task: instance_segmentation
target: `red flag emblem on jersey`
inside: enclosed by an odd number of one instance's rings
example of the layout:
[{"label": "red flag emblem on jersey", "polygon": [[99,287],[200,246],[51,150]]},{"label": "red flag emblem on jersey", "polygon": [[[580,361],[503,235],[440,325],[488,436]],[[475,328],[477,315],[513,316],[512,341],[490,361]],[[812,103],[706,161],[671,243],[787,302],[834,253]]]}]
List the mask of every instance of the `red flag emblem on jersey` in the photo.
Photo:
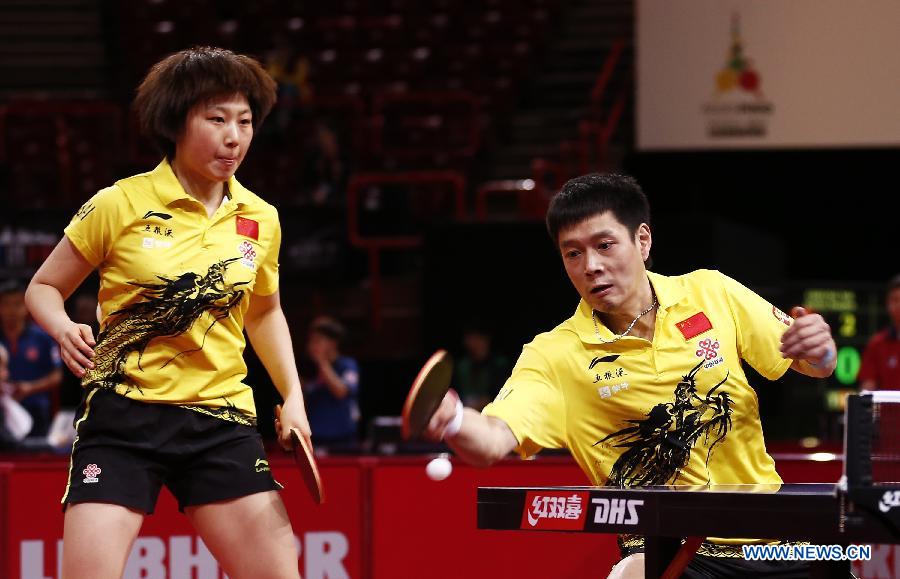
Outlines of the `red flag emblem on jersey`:
[{"label": "red flag emblem on jersey", "polygon": [[676,326],[683,335],[686,340],[694,337],[708,330],[712,329],[712,324],[703,311],[696,314],[676,324]]},{"label": "red flag emblem on jersey", "polygon": [[236,218],[236,233],[253,239],[258,241],[259,235],[259,225],[257,221],[238,216]]}]

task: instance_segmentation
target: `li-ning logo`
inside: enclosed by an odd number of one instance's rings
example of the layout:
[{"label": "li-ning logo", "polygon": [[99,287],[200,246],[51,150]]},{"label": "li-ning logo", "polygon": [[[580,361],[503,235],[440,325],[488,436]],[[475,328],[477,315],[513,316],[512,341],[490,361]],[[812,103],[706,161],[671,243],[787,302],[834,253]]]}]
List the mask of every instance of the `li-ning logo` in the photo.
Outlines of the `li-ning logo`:
[{"label": "li-ning logo", "polygon": [[628,499],[621,499],[593,498],[591,501],[595,506],[593,522],[598,524],[623,525],[637,525],[639,521],[638,507],[644,504],[644,500]]},{"label": "li-ning logo", "polygon": [[92,463],[88,465],[82,472],[87,477],[82,481],[85,483],[95,483],[99,482],[98,476],[102,471],[97,465]]},{"label": "li-ning logo", "polygon": [[886,513],[893,507],[900,507],[900,491],[886,491],[879,502],[879,511]]},{"label": "li-ning logo", "polygon": [[582,530],[586,514],[585,505],[588,494],[583,492],[547,494],[543,492],[530,492],[526,495],[525,510],[521,523],[521,529],[569,530]]},{"label": "li-ning logo", "polygon": [[264,459],[257,459],[255,465],[255,469],[257,473],[262,472],[269,471],[270,469],[268,461]]},{"label": "li-ning logo", "polygon": [[619,355],[613,354],[615,355],[610,355],[602,357],[603,358],[594,357],[589,365],[589,369],[593,370],[595,366],[599,363],[609,363],[613,362],[618,359]]},{"label": "li-ning logo", "polygon": [[147,219],[151,217],[158,217],[164,220],[167,220],[173,217],[169,214],[159,212],[149,211],[143,216],[143,219]]}]

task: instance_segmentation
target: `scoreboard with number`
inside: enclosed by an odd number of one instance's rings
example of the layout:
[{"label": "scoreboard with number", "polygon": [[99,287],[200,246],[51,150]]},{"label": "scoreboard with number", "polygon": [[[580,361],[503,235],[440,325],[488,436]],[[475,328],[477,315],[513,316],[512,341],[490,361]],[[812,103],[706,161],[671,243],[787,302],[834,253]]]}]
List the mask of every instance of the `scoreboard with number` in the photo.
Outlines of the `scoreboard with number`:
[{"label": "scoreboard with number", "polygon": [[747,364],[744,368],[757,392],[766,436],[779,440],[815,439],[836,442],[842,439],[843,408],[848,395],[858,391],[858,375],[864,349],[872,336],[886,327],[888,320],[885,303],[886,283],[824,281],[820,282],[787,282],[774,286],[749,286],[762,296],[783,311],[788,312],[794,306],[803,306],[822,315],[830,327],[837,346],[837,366],[832,376],[824,379],[814,379],[788,371],[773,388]]},{"label": "scoreboard with number", "polygon": [[801,305],[822,315],[830,326],[837,346],[837,364],[834,374],[827,380],[826,395],[826,408],[830,410],[842,410],[846,394],[857,390],[857,378],[864,349],[870,338],[889,324],[885,303],[885,284],[869,283],[823,283],[798,284],[787,287],[779,307],[788,308],[793,305]]}]

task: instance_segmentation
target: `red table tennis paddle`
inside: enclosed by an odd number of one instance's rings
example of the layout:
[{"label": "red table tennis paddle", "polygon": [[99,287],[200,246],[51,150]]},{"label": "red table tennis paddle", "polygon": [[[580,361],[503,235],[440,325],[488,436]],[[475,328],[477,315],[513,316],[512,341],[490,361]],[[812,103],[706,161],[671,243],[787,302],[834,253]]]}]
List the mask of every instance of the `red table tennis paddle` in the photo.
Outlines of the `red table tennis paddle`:
[{"label": "red table tennis paddle", "polygon": [[[295,428],[291,428],[290,433],[294,458],[306,486],[314,500],[319,504],[324,504],[324,490],[311,446],[304,436],[302,436],[299,430]],[[281,406],[277,405],[275,409],[276,421],[280,420]]]},{"label": "red table tennis paddle", "polygon": [[437,351],[429,358],[420,371],[414,381],[405,402],[402,414],[401,431],[404,439],[417,438],[422,434],[450,387],[453,368],[452,358],[444,349]]},{"label": "red table tennis paddle", "polygon": [[293,452],[295,460],[300,470],[305,483],[314,500],[319,504],[324,504],[324,491],[321,480],[312,450],[309,444],[296,428],[292,428],[290,432],[293,446]]}]

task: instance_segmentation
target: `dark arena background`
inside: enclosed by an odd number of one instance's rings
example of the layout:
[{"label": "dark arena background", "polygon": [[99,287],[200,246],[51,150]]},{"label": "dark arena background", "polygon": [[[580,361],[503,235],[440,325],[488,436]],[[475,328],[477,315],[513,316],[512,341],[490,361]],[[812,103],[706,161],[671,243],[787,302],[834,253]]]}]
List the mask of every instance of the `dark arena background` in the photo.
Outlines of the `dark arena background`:
[{"label": "dark arena background", "polygon": [[[835,482],[841,473],[844,397],[858,389],[856,375],[866,342],[889,323],[885,306],[887,281],[899,273],[897,175],[900,160],[898,39],[870,27],[877,18],[900,23],[896,5],[800,1],[788,8],[755,0],[728,3],[651,0],[263,0],[0,0],[0,280],[28,280],[59,240],[66,224],[89,196],[118,179],[154,168],[160,158],[138,129],[131,103],[136,86],[151,65],[167,54],[195,45],[221,46],[259,58],[279,83],[279,101],[257,135],[236,178],[279,209],[283,232],[280,266],[281,300],[292,331],[301,377],[315,370],[306,353],[307,328],[318,315],[332,316],[348,329],[343,351],[360,362],[358,437],[353,443],[318,449],[329,503],[313,506],[288,461],[274,445],[273,409],[278,396],[248,344],[247,357],[259,418],[293,520],[304,577],[603,577],[618,556],[612,537],[527,536],[475,531],[473,512],[477,485],[587,484],[567,453],[545,453],[526,464],[512,458],[486,472],[456,462],[447,482],[426,480],[423,465],[446,446],[401,441],[397,424],[406,393],[420,365],[438,347],[463,357],[465,333],[475,327],[491,336],[493,353],[511,367],[525,343],[571,316],[578,301],[542,221],[548,200],[567,179],[589,171],[622,172],[635,176],[651,200],[654,272],[673,275],[701,268],[722,270],[785,310],[803,304],[826,316],[838,344],[838,370],[827,380],[792,373],[773,383],[749,371],[758,395],[768,448],[786,482]],[[57,502],[65,485],[68,451],[33,440],[0,455],[0,578],[56,578],[62,526]],[[220,577],[222,573],[168,496],[145,525],[125,572],[127,577]],[[877,561],[853,564],[861,577],[896,577],[900,559],[890,546],[878,546]],[[72,411],[81,398],[78,384],[68,376],[53,399],[54,411]],[[444,536],[459,536],[453,550],[482,565],[432,569],[445,564]],[[66,305],[94,300],[99,281],[93,276]],[[553,552],[553,564],[528,562],[527,552]]]}]

